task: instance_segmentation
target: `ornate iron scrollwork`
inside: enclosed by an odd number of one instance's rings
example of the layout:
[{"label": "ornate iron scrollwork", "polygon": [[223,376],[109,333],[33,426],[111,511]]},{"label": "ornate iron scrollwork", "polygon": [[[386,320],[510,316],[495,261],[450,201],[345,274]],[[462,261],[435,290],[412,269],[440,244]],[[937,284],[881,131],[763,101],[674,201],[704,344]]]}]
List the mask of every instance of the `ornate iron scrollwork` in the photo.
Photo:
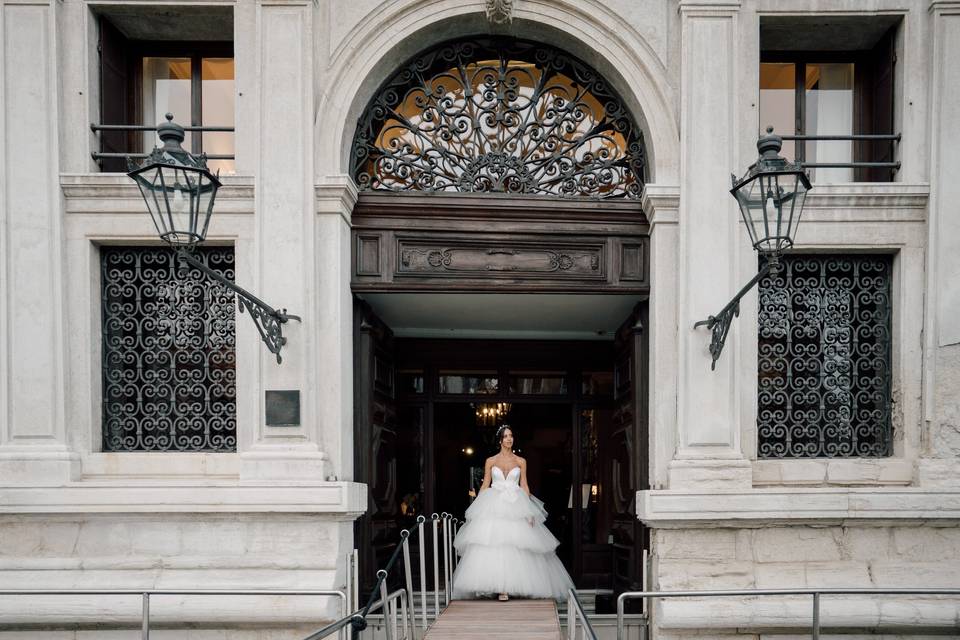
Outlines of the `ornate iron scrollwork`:
[{"label": "ornate iron scrollwork", "polygon": [[[197,271],[180,267],[175,253],[164,247],[101,247],[102,386],[103,449],[107,451],[236,451],[236,393],[235,316],[233,298],[229,288],[211,282]],[[234,272],[233,248],[211,247],[198,250],[195,259],[218,276],[218,282],[232,280]]]},{"label": "ornate iron scrollwork", "polygon": [[574,57],[548,46],[517,40],[490,37],[444,44],[410,61],[385,83],[361,117],[353,144],[354,174],[360,190],[488,192],[598,198],[640,198],[646,163],[642,134],[620,98],[597,72]]},{"label": "ornate iron scrollwork", "polygon": [[891,455],[892,447],[890,287],[891,260],[889,256],[859,256],[785,255],[782,269],[761,279],[759,289],[758,400],[758,454],[760,458],[875,457]]},{"label": "ornate iron scrollwork", "polygon": [[238,307],[241,312],[246,311],[250,316],[269,351],[275,355],[278,365],[282,362],[280,352],[287,339],[282,334],[282,325],[291,320],[301,321],[301,317],[287,313],[285,309],[277,310],[272,307],[215,271],[208,268],[202,261],[197,259],[190,250],[182,248],[177,251],[177,255],[180,260],[203,272],[210,278],[216,281],[236,294]]}]

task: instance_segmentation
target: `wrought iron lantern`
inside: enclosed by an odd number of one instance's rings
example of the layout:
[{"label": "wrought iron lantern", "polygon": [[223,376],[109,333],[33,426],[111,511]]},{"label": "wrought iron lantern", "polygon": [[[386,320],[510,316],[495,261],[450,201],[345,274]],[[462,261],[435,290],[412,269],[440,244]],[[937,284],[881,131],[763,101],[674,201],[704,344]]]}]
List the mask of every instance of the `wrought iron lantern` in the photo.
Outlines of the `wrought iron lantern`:
[{"label": "wrought iron lantern", "polygon": [[739,303],[743,296],[766,275],[779,271],[781,253],[792,248],[807,192],[812,188],[808,175],[800,164],[790,162],[778,154],[782,147],[782,138],[774,134],[772,127],[768,127],[765,134],[758,139],[757,146],[760,156],[740,179],[733,175],[731,193],[737,201],[753,247],[767,260],[756,276],[750,280],[720,312],[696,323],[693,328],[705,326],[712,331],[710,349],[713,370],[722,351],[733,318],[739,315]]},{"label": "wrought iron lantern", "polygon": [[193,255],[193,248],[205,240],[217,193],[221,185],[220,178],[208,169],[206,155],[195,156],[181,147],[185,137],[185,129],[173,121],[173,114],[167,113],[165,122],[156,127],[162,143],[139,166],[128,157],[129,177],[135,181],[139,188],[160,238],[176,250],[181,261],[199,270],[236,294],[240,311],[249,313],[267,347],[281,363],[280,351],[286,340],[282,334],[282,325],[291,319],[300,321],[300,317],[286,313],[286,309],[277,310],[208,267]]}]

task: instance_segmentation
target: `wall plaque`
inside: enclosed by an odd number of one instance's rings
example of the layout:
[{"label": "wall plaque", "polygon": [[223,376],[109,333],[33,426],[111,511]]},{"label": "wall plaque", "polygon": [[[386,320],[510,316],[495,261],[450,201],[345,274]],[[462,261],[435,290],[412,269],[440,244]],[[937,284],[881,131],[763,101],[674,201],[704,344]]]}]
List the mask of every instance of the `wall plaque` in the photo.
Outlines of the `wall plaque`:
[{"label": "wall plaque", "polygon": [[300,390],[265,390],[265,413],[267,426],[300,426]]}]

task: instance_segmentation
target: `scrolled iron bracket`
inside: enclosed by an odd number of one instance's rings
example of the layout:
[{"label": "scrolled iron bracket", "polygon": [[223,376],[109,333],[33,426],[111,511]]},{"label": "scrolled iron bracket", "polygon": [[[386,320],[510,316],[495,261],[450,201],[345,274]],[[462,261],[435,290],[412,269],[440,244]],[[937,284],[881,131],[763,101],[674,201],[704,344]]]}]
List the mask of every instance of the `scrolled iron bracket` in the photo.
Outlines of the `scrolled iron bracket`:
[{"label": "scrolled iron bracket", "polygon": [[277,310],[205,265],[194,256],[189,249],[181,248],[176,251],[179,259],[202,272],[210,278],[237,294],[238,309],[242,312],[246,311],[254,322],[262,340],[270,352],[275,355],[278,365],[282,362],[280,353],[287,340],[282,334],[282,325],[291,320],[302,321],[299,316],[288,314],[285,309]]},{"label": "scrolled iron bracket", "polygon": [[694,330],[705,325],[711,332],[711,342],[708,350],[712,358],[711,370],[715,370],[715,365],[721,354],[732,323],[734,318],[739,316],[741,299],[764,277],[769,274],[778,272],[780,267],[780,256],[776,254],[770,254],[765,264],[758,272],[717,314],[708,316],[706,320],[699,321],[694,324]]}]

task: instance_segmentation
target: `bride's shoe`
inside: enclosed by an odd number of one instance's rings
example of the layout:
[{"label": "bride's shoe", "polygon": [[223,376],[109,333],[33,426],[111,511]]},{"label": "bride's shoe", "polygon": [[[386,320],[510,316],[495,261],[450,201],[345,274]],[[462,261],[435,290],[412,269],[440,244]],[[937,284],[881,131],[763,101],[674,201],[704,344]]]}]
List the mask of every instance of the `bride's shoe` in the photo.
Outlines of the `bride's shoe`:
[{"label": "bride's shoe", "polygon": [[498,595],[498,600],[504,602],[509,600],[509,597],[507,593],[502,593]]}]

